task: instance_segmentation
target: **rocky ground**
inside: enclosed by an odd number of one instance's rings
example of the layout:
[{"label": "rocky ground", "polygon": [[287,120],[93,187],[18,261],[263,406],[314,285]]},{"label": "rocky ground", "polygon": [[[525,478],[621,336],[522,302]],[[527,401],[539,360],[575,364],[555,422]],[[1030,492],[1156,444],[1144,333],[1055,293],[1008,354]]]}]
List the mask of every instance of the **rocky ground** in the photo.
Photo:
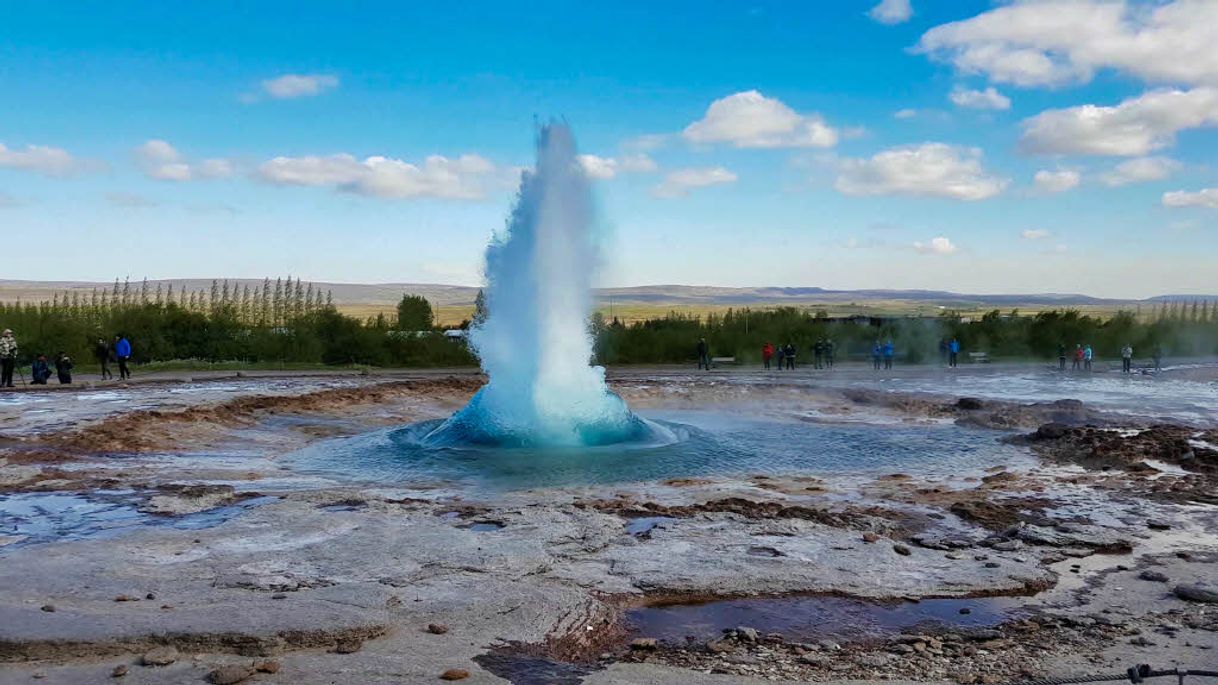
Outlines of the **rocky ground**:
[{"label": "rocky ground", "polygon": [[[415,683],[447,679],[486,683],[714,683],[867,680],[990,683],[1047,675],[1122,671],[1135,662],[1212,668],[1218,644],[1218,455],[1214,427],[1051,399],[1025,402],[706,377],[619,376],[614,387],[635,407],[654,409],[718,406],[741,412],[782,404],[790,421],[934,422],[981,426],[1035,454],[1040,464],[939,478],[897,472],[847,480],[808,474],[681,478],[655,482],[488,493],[416,488],[400,483],[359,486],[296,473],[283,455],[317,441],[450,414],[480,385],[476,375],[425,375],[414,377],[235,381],[189,393],[149,390],[125,406],[84,411],[65,392],[48,402],[72,409],[70,422],[51,424],[22,411],[0,414],[0,497],[114,493],[141,523],[50,542],[0,530],[0,683],[148,682]],[[632,609],[666,603],[812,596],[913,603],[939,598],[991,598],[1008,618],[983,627],[928,626],[856,636],[786,634],[763,625],[734,625],[687,639],[655,639],[631,623]]]}]

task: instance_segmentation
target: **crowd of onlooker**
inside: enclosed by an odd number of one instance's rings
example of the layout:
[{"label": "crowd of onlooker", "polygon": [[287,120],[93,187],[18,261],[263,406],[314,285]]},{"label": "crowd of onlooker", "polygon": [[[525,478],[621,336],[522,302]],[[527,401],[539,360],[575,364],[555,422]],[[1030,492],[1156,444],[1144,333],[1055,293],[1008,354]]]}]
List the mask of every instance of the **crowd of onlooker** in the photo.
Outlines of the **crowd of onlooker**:
[{"label": "crowd of onlooker", "polygon": [[[130,377],[129,363],[132,355],[132,345],[124,335],[116,334],[112,345],[100,336],[94,346],[94,356],[100,367],[102,380],[113,379],[110,362],[116,362],[120,372],[120,379],[124,380]],[[71,384],[74,362],[65,352],[60,351],[51,360],[42,351],[34,355],[30,363],[30,385],[46,385],[52,376],[56,376],[60,384]],[[18,365],[19,346],[12,329],[5,329],[0,335],[0,388],[14,388],[14,374],[19,376],[24,385],[26,381],[23,371]]]}]

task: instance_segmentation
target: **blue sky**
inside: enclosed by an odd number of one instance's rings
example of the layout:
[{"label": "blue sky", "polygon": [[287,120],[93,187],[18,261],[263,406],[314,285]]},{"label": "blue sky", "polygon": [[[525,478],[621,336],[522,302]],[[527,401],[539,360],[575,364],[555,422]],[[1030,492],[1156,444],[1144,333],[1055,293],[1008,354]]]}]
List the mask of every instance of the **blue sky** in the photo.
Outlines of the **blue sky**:
[{"label": "blue sky", "polygon": [[0,224],[10,249],[0,278],[71,279],[298,276],[317,281],[476,283],[485,240],[504,224],[519,169],[530,164],[534,120],[562,116],[575,128],[610,238],[602,280],[608,285],[685,284],[947,289],[976,292],[1068,292],[1137,297],[1166,293],[1218,293],[1218,50],[1218,1],[1192,0],[1153,3],[1067,0],[992,3],[874,0],[870,2],[468,3],[163,3],[9,3],[0,13]]}]

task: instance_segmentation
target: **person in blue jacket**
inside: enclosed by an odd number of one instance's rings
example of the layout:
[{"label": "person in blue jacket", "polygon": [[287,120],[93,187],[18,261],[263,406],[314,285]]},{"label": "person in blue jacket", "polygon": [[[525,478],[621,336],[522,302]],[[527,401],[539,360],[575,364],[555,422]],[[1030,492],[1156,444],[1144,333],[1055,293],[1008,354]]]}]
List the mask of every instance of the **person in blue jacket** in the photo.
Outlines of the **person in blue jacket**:
[{"label": "person in blue jacket", "polygon": [[132,354],[132,347],[129,341],[123,335],[115,335],[114,351],[120,371],[120,380],[128,379],[131,375],[128,366],[128,362]]},{"label": "person in blue jacket", "polygon": [[880,370],[881,367],[883,348],[879,340],[876,340],[872,348],[872,354],[873,370]]},{"label": "person in blue jacket", "polygon": [[954,338],[949,341],[949,366],[955,368],[958,364],[958,357],[960,350],[960,342]]},{"label": "person in blue jacket", "polygon": [[893,362],[895,354],[895,348],[891,338],[885,342],[883,347],[884,367],[886,369],[893,369]]},{"label": "person in blue jacket", "polygon": [[31,383],[37,385],[46,385],[51,373],[47,358],[44,354],[39,354],[32,363],[31,374]]}]

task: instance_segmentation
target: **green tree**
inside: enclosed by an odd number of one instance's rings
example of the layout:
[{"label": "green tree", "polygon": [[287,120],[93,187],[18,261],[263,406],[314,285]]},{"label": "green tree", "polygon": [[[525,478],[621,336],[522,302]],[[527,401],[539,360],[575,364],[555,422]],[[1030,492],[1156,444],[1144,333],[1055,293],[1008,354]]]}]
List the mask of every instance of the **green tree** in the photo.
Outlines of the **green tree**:
[{"label": "green tree", "polygon": [[424,297],[405,293],[397,306],[397,330],[408,331],[430,331],[433,327],[434,317],[431,305]]}]

